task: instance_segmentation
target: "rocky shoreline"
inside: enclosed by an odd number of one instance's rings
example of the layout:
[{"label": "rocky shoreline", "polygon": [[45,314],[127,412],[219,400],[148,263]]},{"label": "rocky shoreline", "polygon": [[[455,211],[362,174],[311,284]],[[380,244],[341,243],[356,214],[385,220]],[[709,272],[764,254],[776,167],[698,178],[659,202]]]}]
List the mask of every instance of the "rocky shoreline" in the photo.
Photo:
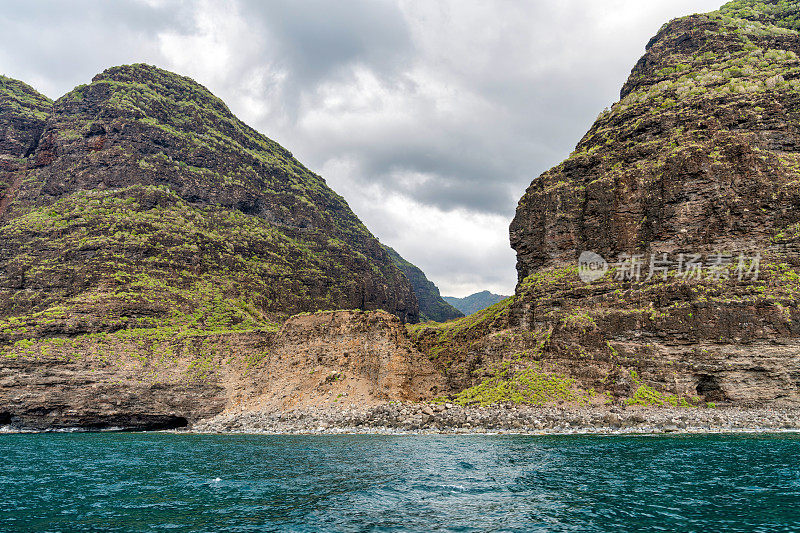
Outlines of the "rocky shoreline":
[{"label": "rocky shoreline", "polygon": [[800,431],[800,410],[794,409],[725,407],[700,409],[628,406],[602,407],[538,407],[520,406],[510,407],[466,408],[451,404],[440,405],[388,403],[368,408],[342,407],[324,407],[283,411],[258,411],[222,414],[194,425],[189,431],[200,433],[328,434],[495,434],[643,434],[666,433],[727,433]]},{"label": "rocky shoreline", "polygon": [[[583,406],[535,407],[531,406],[463,407],[453,404],[433,404],[390,402],[368,407],[331,405],[287,410],[273,409],[222,413],[212,418],[201,420],[186,428],[158,429],[174,433],[231,434],[333,435],[338,434],[519,434],[546,435],[599,434],[733,433],[759,433],[800,432],[800,408],[752,408],[728,406],[713,408],[654,407],[636,406]],[[13,424],[0,425],[0,433],[41,432],[114,432],[140,431],[144,428],[121,425],[101,428],[55,426],[51,428],[20,426]]]}]

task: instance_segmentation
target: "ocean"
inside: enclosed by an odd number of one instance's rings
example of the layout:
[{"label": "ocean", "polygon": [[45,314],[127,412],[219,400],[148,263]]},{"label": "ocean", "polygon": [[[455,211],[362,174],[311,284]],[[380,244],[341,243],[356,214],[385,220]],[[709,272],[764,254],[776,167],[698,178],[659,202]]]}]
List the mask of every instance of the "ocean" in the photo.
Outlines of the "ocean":
[{"label": "ocean", "polygon": [[800,437],[796,435],[550,436],[344,436],[205,435],[162,433],[51,433],[0,435],[0,532],[113,532],[418,531],[710,531],[800,531]]}]

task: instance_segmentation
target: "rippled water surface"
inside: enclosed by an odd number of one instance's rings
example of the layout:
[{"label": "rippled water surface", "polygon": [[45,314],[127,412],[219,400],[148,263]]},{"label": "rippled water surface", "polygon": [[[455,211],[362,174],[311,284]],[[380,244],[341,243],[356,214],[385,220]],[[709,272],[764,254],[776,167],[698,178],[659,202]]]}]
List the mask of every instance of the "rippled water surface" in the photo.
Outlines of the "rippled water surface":
[{"label": "rippled water surface", "polygon": [[188,435],[152,434],[0,434],[0,531],[205,531],[210,532],[321,531],[800,531],[800,439],[796,436],[549,437],[511,436],[304,436]]}]

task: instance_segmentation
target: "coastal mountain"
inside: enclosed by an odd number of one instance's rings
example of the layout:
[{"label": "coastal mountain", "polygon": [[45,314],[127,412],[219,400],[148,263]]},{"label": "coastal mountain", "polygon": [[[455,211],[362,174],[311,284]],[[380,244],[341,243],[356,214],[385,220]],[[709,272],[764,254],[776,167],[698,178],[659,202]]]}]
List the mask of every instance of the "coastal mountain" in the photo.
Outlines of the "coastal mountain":
[{"label": "coastal mountain", "polygon": [[384,246],[384,248],[395,263],[405,274],[413,289],[419,304],[421,321],[428,321],[443,322],[465,316],[462,312],[443,299],[437,286],[426,277],[423,271],[403,258],[392,247]]},{"label": "coastal mountain", "polygon": [[110,68],[53,103],[22,82],[0,77],[0,382],[0,423],[19,427],[152,428],[179,427],[252,402],[279,408],[345,396],[361,404],[432,396],[439,389],[439,377],[428,360],[411,345],[402,323],[419,321],[419,305],[407,277],[389,254],[324,180],[297,161],[291,153],[238,120],[220,100],[193,80],[151,66],[139,64]]},{"label": "coastal mountain", "polygon": [[[519,277],[515,295],[461,319],[419,324],[418,293],[438,296],[406,262],[380,245],[336,194],[281,147],[239,122],[217,98],[190,80],[143,64],[112,68],[52,104],[24,84],[3,79],[0,232],[0,423],[31,427],[177,427],[222,413],[226,416],[263,408],[282,410],[348,400],[355,405],[446,396],[453,404],[712,406],[798,406],[800,400],[800,6],[783,1],[738,0],[712,13],[672,20],[654,36],[621,91],[621,99],[602,113],[568,159],[531,181],[509,229]],[[338,307],[363,310],[318,312]]]},{"label": "coastal mountain", "polygon": [[0,249],[0,340],[15,341],[42,334],[113,331],[135,327],[181,326],[205,329],[247,329],[280,320],[295,313],[329,309],[384,309],[411,323],[419,319],[418,302],[404,274],[340,196],[294,158],[290,152],[238,120],[221,100],[193,80],[144,64],[112,67],[52,103],[23,83],[3,78],[0,88],[4,194],[0,214],[3,243]]},{"label": "coastal mountain", "polygon": [[666,405],[726,402],[740,404],[800,404],[800,173],[800,5],[782,0],[738,0],[724,5],[719,11],[676,19],[664,25],[652,39],[622,89],[619,101],[603,112],[567,160],[533,180],[520,202],[510,229],[511,244],[517,253],[519,281],[514,299],[442,328],[416,328],[416,345],[436,357],[454,388],[484,383],[500,399],[522,381],[508,370],[493,374],[491,365],[510,361],[523,370],[535,364],[576,380],[581,387],[638,403]]},{"label": "coastal mountain", "polygon": [[485,290],[466,297],[461,298],[445,296],[444,300],[465,315],[469,315],[487,308],[511,296],[498,295]]}]

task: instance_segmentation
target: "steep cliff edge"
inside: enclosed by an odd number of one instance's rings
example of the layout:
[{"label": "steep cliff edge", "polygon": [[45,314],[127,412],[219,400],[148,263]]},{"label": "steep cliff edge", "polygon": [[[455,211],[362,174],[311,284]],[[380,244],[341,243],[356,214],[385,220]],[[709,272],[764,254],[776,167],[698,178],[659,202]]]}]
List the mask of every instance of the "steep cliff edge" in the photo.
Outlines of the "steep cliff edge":
[{"label": "steep cliff edge", "polygon": [[[522,198],[510,228],[511,243],[517,253],[519,281],[514,299],[443,328],[413,328],[417,345],[435,356],[453,386],[476,384],[489,364],[517,355],[578,379],[581,386],[635,402],[685,401],[748,404],[800,404],[800,118],[800,36],[796,29],[800,8],[794,2],[734,1],[715,13],[685,17],[666,24],[653,39],[622,90],[621,100],[603,112],[567,160],[534,180]],[[594,252],[594,270],[578,268],[582,252]]]},{"label": "steep cliff edge", "polygon": [[[800,171],[800,35],[792,27],[800,10],[795,3],[750,1],[729,3],[718,12],[671,21],[654,37],[623,88],[620,101],[601,115],[568,160],[535,180],[521,200],[511,230],[511,242],[518,254],[519,284],[513,310],[522,327],[546,340],[541,354],[588,380],[625,395],[635,392],[630,370],[663,390],[715,401],[797,403],[800,398]],[[612,271],[592,284],[582,283],[576,268],[580,253],[591,250],[607,259]],[[627,274],[639,253],[642,261],[640,279]],[[758,275],[752,269],[759,256]],[[691,257],[698,269],[687,267]]]},{"label": "steep cliff edge", "polygon": [[340,196],[277,144],[240,122],[217,97],[190,79],[145,64],[110,68],[58,100],[48,114],[45,100],[26,93],[34,121],[24,133],[44,127],[38,140],[24,149],[28,138],[21,134],[5,135],[6,144],[20,158],[16,163],[18,184],[0,221],[3,241],[0,251],[0,343],[54,335],[117,331],[128,328],[180,326],[210,330],[253,329],[298,312],[345,308],[384,309],[407,321],[418,321],[418,304],[408,281]]}]

